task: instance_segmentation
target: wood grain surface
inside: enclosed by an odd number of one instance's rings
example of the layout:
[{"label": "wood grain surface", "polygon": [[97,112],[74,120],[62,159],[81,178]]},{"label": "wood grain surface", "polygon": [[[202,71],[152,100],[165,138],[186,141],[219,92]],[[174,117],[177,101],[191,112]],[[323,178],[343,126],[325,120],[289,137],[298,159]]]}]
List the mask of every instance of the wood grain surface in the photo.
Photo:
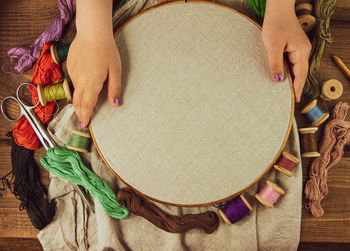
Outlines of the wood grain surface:
[{"label": "wood grain surface", "polygon": [[[344,156],[340,162],[329,171],[328,179],[329,195],[321,202],[325,212],[324,216],[317,218],[313,217],[304,207],[302,211],[301,240],[299,250],[350,250],[350,146],[346,146]],[[0,0],[0,99],[15,93],[18,84],[32,79],[30,70],[21,75],[14,74],[12,66],[6,54],[9,49],[15,46],[29,46],[58,14],[57,4],[56,0]],[[0,192],[0,250],[40,250],[41,246],[36,237],[38,230],[34,229],[25,211],[18,210],[20,204],[8,190]],[[338,55],[350,68],[350,0],[338,0],[332,20],[330,28],[334,38],[332,44],[327,44],[322,58],[321,69],[319,73],[321,79],[325,81],[331,78],[337,79],[343,83],[344,89],[344,95],[340,100],[350,102],[350,82],[331,60],[331,55]],[[9,122],[0,115],[0,178],[12,169],[10,156],[11,144],[10,139],[4,135],[13,129],[14,124]],[[296,106],[296,116],[299,127],[309,126],[310,122],[298,112],[309,100],[303,98],[301,103]],[[67,29],[63,38],[64,42],[71,41],[75,33],[74,21]],[[310,160],[303,159],[304,184],[307,179]],[[49,174],[41,167],[42,180],[47,188],[49,181]],[[34,153],[36,162],[44,152],[42,147]],[[332,110],[336,102],[327,102],[327,110]],[[319,139],[323,128],[323,124],[317,134]],[[324,105],[321,101],[320,106],[324,109]],[[350,116],[346,119],[350,121]]]}]

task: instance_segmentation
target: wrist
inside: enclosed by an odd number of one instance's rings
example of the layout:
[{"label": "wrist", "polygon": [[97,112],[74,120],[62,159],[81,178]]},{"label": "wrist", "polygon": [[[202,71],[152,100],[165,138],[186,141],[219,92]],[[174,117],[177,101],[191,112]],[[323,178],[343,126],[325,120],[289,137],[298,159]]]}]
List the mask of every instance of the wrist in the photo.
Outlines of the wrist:
[{"label": "wrist", "polygon": [[266,0],[266,13],[284,13],[282,14],[289,13],[293,13],[295,12],[294,8],[295,4],[295,0]]},{"label": "wrist", "polygon": [[96,0],[77,0],[76,11],[76,25],[77,35],[82,36],[86,38],[94,39],[99,38],[99,39],[109,37],[113,38],[112,12],[112,0],[102,0],[104,1]]}]

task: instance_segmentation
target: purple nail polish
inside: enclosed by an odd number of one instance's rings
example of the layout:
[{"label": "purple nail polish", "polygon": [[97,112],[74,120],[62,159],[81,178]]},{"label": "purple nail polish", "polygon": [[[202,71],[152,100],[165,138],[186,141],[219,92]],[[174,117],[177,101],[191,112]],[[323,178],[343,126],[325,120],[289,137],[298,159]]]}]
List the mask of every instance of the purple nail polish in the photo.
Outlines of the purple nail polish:
[{"label": "purple nail polish", "polygon": [[114,101],[115,104],[119,106],[119,99],[117,98],[115,98]]},{"label": "purple nail polish", "polygon": [[80,127],[84,126],[82,125],[84,124],[80,123]]},{"label": "purple nail polish", "polygon": [[283,78],[282,74],[277,74],[273,76],[275,81],[277,82],[281,82],[283,79]]}]

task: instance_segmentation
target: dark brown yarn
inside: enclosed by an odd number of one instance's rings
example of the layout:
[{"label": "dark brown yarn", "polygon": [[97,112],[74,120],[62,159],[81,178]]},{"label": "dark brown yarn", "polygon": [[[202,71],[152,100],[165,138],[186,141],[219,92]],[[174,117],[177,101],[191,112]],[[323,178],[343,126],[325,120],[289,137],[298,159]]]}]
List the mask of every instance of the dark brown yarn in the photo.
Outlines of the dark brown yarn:
[{"label": "dark brown yarn", "polygon": [[42,229],[53,220],[55,213],[55,204],[48,201],[46,192],[40,182],[40,174],[39,169],[34,159],[33,155],[34,151],[25,148],[16,144],[12,137],[12,132],[6,135],[12,138],[11,160],[12,164],[12,176],[10,182],[7,177],[10,173],[2,178],[3,189],[8,187],[17,199],[21,201],[19,209],[21,210],[25,209],[33,225],[37,229]]},{"label": "dark brown yarn", "polygon": [[194,214],[187,214],[181,217],[173,215],[169,215],[153,204],[143,199],[134,192],[129,188],[124,188],[117,193],[117,197],[120,203],[129,209],[130,212],[136,215],[141,216],[156,226],[168,232],[173,233],[183,233],[188,231],[192,229],[199,228],[204,230],[208,234],[212,233],[218,229],[219,223],[219,218],[217,214],[212,211],[208,211],[204,213]]}]

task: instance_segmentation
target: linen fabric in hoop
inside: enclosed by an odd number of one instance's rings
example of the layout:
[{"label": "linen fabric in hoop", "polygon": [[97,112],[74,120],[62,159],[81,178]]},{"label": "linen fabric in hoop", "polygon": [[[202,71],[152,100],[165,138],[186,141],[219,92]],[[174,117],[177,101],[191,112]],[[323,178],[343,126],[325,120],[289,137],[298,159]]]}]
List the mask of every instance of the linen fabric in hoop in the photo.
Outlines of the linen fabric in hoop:
[{"label": "linen fabric in hoop", "polygon": [[115,37],[120,53],[122,64],[122,105],[116,109],[110,106],[107,99],[107,87],[102,90],[90,127],[92,137],[103,160],[122,181],[145,197],[171,205],[188,206],[210,205],[229,198],[253,185],[268,171],[279,156],[287,140],[291,128],[294,106],[294,98],[289,74],[285,68],[285,80],[277,85],[271,80],[267,58],[262,41],[260,28],[245,16],[232,9],[222,5],[199,1],[185,2],[172,2],[146,10],[130,20],[117,31]]}]

